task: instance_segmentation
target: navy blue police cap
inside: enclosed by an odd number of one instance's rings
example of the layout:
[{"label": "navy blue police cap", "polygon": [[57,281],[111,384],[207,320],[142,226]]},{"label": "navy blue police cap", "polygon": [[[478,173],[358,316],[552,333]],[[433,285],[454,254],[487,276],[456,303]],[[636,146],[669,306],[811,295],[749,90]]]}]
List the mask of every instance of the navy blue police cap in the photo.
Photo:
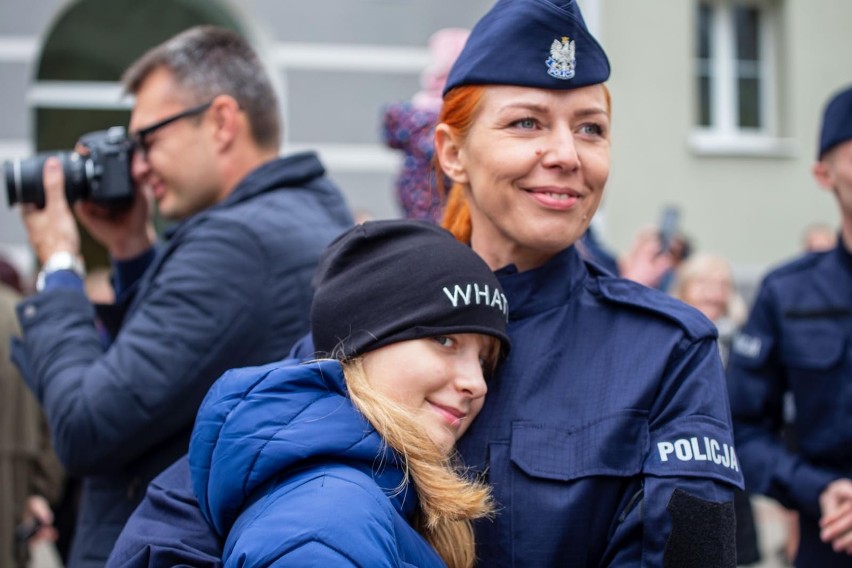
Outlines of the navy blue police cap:
[{"label": "navy blue police cap", "polygon": [[484,15],[474,27],[464,48],[451,70],[444,91],[444,95],[453,88],[464,85],[504,84],[549,89],[572,89],[605,82],[610,76],[610,65],[605,52],[588,30],[576,0],[498,0],[489,12]]},{"label": "navy blue police cap", "polygon": [[818,159],[822,159],[825,154],[836,146],[842,143],[852,139],[852,86],[837,92],[826,106],[824,112],[819,142]]}]

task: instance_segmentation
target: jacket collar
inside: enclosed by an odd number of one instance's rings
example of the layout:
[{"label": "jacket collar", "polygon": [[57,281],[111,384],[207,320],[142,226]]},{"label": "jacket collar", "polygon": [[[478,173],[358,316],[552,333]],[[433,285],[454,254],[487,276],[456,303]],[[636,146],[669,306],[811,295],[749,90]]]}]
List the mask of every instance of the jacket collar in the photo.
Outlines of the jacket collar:
[{"label": "jacket collar", "polygon": [[172,238],[184,227],[191,224],[213,212],[233,206],[244,201],[249,200],[264,192],[278,190],[288,187],[298,187],[303,186],[309,181],[325,174],[325,169],[315,152],[304,152],[285,157],[273,159],[261,165],[252,171],[220,202],[168,228],[164,233],[167,240]]},{"label": "jacket collar", "polygon": [[838,236],[838,243],[834,251],[838,258],[840,265],[844,266],[848,269],[852,269],[852,251],[846,248],[843,238],[842,231]]}]

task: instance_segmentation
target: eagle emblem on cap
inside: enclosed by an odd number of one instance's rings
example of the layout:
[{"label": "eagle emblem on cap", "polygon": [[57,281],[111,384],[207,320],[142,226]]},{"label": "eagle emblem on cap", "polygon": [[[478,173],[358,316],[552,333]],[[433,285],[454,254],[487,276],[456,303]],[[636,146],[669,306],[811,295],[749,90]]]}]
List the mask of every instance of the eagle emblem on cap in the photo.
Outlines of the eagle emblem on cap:
[{"label": "eagle emblem on cap", "polygon": [[550,56],[546,61],[548,68],[547,73],[554,78],[566,80],[571,79],[575,76],[575,67],[576,63],[575,54],[575,42],[565,35],[560,39],[554,39],[550,48]]}]

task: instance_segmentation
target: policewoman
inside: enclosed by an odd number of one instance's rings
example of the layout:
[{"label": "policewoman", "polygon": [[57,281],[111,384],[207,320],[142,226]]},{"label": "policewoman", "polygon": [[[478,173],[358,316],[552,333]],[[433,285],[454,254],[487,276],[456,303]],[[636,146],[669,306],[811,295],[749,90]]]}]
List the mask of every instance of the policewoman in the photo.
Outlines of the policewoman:
[{"label": "policewoman", "polygon": [[605,53],[586,28],[576,2],[550,0],[499,0],[474,28],[449,77],[436,136],[436,155],[441,169],[453,182],[443,223],[482,256],[498,276],[512,309],[508,329],[514,348],[492,384],[482,412],[458,446],[467,465],[486,473],[498,505],[495,519],[475,524],[480,566],[551,567],[624,566],[735,567],[735,528],[731,494],[742,482],[738,456],[733,445],[728,399],[713,325],[697,311],[658,292],[621,279],[581,259],[575,246],[599,206],[610,168],[610,95],[604,85],[611,71]]},{"label": "policewoman", "polygon": [[[746,325],[733,342],[728,375],[737,444],[748,490],[771,496],[789,508],[798,510],[801,535],[796,567],[852,567],[852,387],[852,203],[852,86],[835,94],[824,109],[817,160],[812,170],[819,185],[835,194],[841,216],[841,229],[837,247],[826,252],[810,253],[775,269],[765,277]],[[797,450],[790,450],[778,434],[784,422],[784,399],[787,392],[792,393],[796,411]]]}]

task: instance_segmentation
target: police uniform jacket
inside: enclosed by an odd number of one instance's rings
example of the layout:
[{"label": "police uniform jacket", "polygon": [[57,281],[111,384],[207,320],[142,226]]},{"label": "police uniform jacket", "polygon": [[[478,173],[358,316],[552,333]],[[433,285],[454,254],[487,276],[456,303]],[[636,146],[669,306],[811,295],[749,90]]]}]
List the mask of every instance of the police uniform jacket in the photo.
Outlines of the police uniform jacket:
[{"label": "police uniform jacket", "polygon": [[699,312],[659,292],[619,278],[583,262],[573,246],[536,269],[519,273],[512,266],[497,272],[509,303],[512,350],[490,387],[483,410],[458,445],[466,464],[486,472],[499,508],[494,520],[477,523],[478,556],[483,566],[545,567],[618,566],[734,566],[733,488],[742,484],[732,437],[729,408],[714,326]]},{"label": "police uniform jacket", "polygon": [[[818,541],[819,495],[832,480],[842,477],[852,477],[852,294],[852,254],[841,244],[831,251],[809,254],[776,269],[765,277],[746,326],[734,340],[728,370],[728,378],[738,451],[749,490],[771,496],[786,506],[800,511],[802,530],[799,565],[828,566],[834,561],[848,567],[849,557],[833,554]],[[792,392],[796,413],[797,451],[789,450],[779,435],[784,419],[784,396]],[[807,554],[820,554],[819,550],[827,554],[818,561]]]},{"label": "police uniform jacket", "polygon": [[414,488],[405,484],[402,461],[350,402],[340,364],[331,360],[302,364],[292,360],[279,365],[232,370],[214,385],[199,411],[188,454],[192,481],[202,513],[224,542],[222,562],[226,566],[286,566],[441,567],[446,566],[434,550],[409,524],[418,506]]},{"label": "police uniform jacket", "polygon": [[95,327],[95,311],[81,289],[51,288],[23,302],[18,309],[24,339],[17,344],[15,358],[29,385],[45,409],[57,453],[69,472],[85,478],[70,566],[103,566],[124,523],[141,499],[150,480],[186,451],[195,413],[210,385],[227,369],[279,360],[309,327],[310,281],[321,250],[352,221],[340,191],[324,176],[324,168],[314,154],[303,154],[269,161],[251,172],[226,199],[176,225],[163,246],[135,263],[143,266],[117,274],[122,292],[115,309],[100,314],[118,334],[105,351]]}]

